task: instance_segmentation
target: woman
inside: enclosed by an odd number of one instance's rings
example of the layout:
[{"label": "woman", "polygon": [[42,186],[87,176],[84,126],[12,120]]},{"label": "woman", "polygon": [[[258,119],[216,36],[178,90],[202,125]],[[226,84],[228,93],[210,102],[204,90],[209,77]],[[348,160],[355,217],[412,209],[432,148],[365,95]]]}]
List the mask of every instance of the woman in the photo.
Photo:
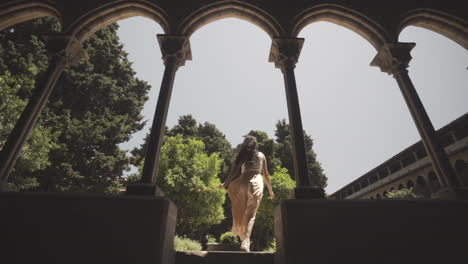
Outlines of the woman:
[{"label": "woman", "polygon": [[274,198],[274,196],[269,175],[267,168],[267,162],[264,154],[258,151],[256,138],[252,136],[246,136],[242,145],[237,155],[230,173],[227,179],[220,187],[228,190],[228,194],[231,200],[233,221],[232,232],[240,237],[241,241],[241,250],[248,252],[250,251],[250,237],[254,223],[256,214],[262,199],[264,186],[262,175],[265,180],[269,191],[270,199]]}]

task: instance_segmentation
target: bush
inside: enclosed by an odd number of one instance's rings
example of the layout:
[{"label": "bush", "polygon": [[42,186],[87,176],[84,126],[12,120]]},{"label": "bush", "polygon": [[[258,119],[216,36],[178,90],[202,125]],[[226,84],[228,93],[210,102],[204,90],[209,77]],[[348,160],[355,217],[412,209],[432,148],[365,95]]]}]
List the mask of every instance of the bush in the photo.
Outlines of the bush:
[{"label": "bush", "polygon": [[213,235],[209,234],[205,236],[207,243],[217,243],[217,241],[215,237]]},{"label": "bush", "polygon": [[238,236],[231,232],[226,232],[220,236],[220,243],[223,244],[239,244],[240,242]]},{"label": "bush", "polygon": [[404,189],[394,191],[387,193],[386,198],[393,199],[417,199],[422,197],[413,191],[413,188],[409,188],[409,189],[404,188]]},{"label": "bush", "polygon": [[183,238],[176,236],[175,235],[174,242],[174,249],[177,251],[198,251],[202,250],[202,247],[200,243],[194,240],[189,239],[187,238]]},{"label": "bush", "polygon": [[272,253],[276,252],[276,241],[273,237],[273,240],[271,242],[270,247],[265,250],[267,252],[272,252]]}]

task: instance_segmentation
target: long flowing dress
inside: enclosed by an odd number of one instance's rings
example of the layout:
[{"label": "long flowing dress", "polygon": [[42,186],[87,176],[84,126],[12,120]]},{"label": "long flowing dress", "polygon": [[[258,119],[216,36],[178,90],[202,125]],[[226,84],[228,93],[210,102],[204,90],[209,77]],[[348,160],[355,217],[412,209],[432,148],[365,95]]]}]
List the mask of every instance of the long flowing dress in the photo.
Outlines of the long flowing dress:
[{"label": "long flowing dress", "polygon": [[256,155],[253,162],[243,162],[241,169],[241,175],[230,183],[228,189],[228,194],[231,200],[233,221],[232,232],[240,237],[241,240],[249,240],[252,230],[258,208],[262,199],[264,186],[262,175],[266,163],[264,154],[260,152]]}]

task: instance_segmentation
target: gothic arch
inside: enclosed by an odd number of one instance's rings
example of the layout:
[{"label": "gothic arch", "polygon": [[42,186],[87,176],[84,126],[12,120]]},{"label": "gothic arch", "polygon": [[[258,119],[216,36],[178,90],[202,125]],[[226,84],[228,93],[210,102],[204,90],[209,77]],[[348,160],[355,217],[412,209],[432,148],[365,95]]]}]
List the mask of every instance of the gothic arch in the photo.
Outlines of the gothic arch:
[{"label": "gothic arch", "polygon": [[128,0],[126,1],[113,2],[101,6],[83,15],[72,23],[64,32],[74,35],[78,40],[82,42],[95,32],[100,29],[110,24],[129,17],[138,16],[146,17],[155,21],[161,26],[165,33],[170,33],[170,27],[168,22],[167,15],[164,10],[153,4],[143,1]]},{"label": "gothic arch", "polygon": [[245,2],[237,1],[222,1],[207,5],[195,11],[185,18],[179,26],[176,32],[179,34],[190,36],[198,29],[209,23],[220,19],[232,17],[239,18],[252,23],[258,26],[266,32],[271,38],[283,35],[283,30],[281,26],[269,13],[254,5]]},{"label": "gothic arch", "polygon": [[314,22],[321,21],[327,21],[347,28],[355,32],[363,37],[373,45],[378,51],[382,45],[392,40],[387,35],[385,31],[379,24],[362,14],[351,9],[336,5],[330,4],[324,4],[309,8],[300,13],[295,19],[294,25],[292,31],[292,36],[296,37],[304,27]]},{"label": "gothic arch", "polygon": [[418,9],[410,11],[406,14],[400,24],[398,34],[405,28],[409,26],[416,26],[424,28],[438,33],[452,40],[468,50],[468,22],[462,19],[442,12],[429,9]]},{"label": "gothic arch", "polygon": [[59,19],[60,22],[62,22],[62,18],[60,13],[55,7],[53,3],[49,1],[12,1],[4,5],[0,5],[0,30],[2,30],[20,23],[30,20],[42,17],[49,16],[53,16]]}]

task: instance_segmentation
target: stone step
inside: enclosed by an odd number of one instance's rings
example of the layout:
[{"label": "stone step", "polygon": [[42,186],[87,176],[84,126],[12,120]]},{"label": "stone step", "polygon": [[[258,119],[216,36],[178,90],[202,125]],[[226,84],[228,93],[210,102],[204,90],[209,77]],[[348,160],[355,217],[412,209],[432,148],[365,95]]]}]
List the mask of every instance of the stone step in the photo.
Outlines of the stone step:
[{"label": "stone step", "polygon": [[245,252],[235,251],[237,252],[229,251],[182,251],[180,252],[176,252],[175,260],[175,264],[274,264],[274,253],[264,252]]}]

